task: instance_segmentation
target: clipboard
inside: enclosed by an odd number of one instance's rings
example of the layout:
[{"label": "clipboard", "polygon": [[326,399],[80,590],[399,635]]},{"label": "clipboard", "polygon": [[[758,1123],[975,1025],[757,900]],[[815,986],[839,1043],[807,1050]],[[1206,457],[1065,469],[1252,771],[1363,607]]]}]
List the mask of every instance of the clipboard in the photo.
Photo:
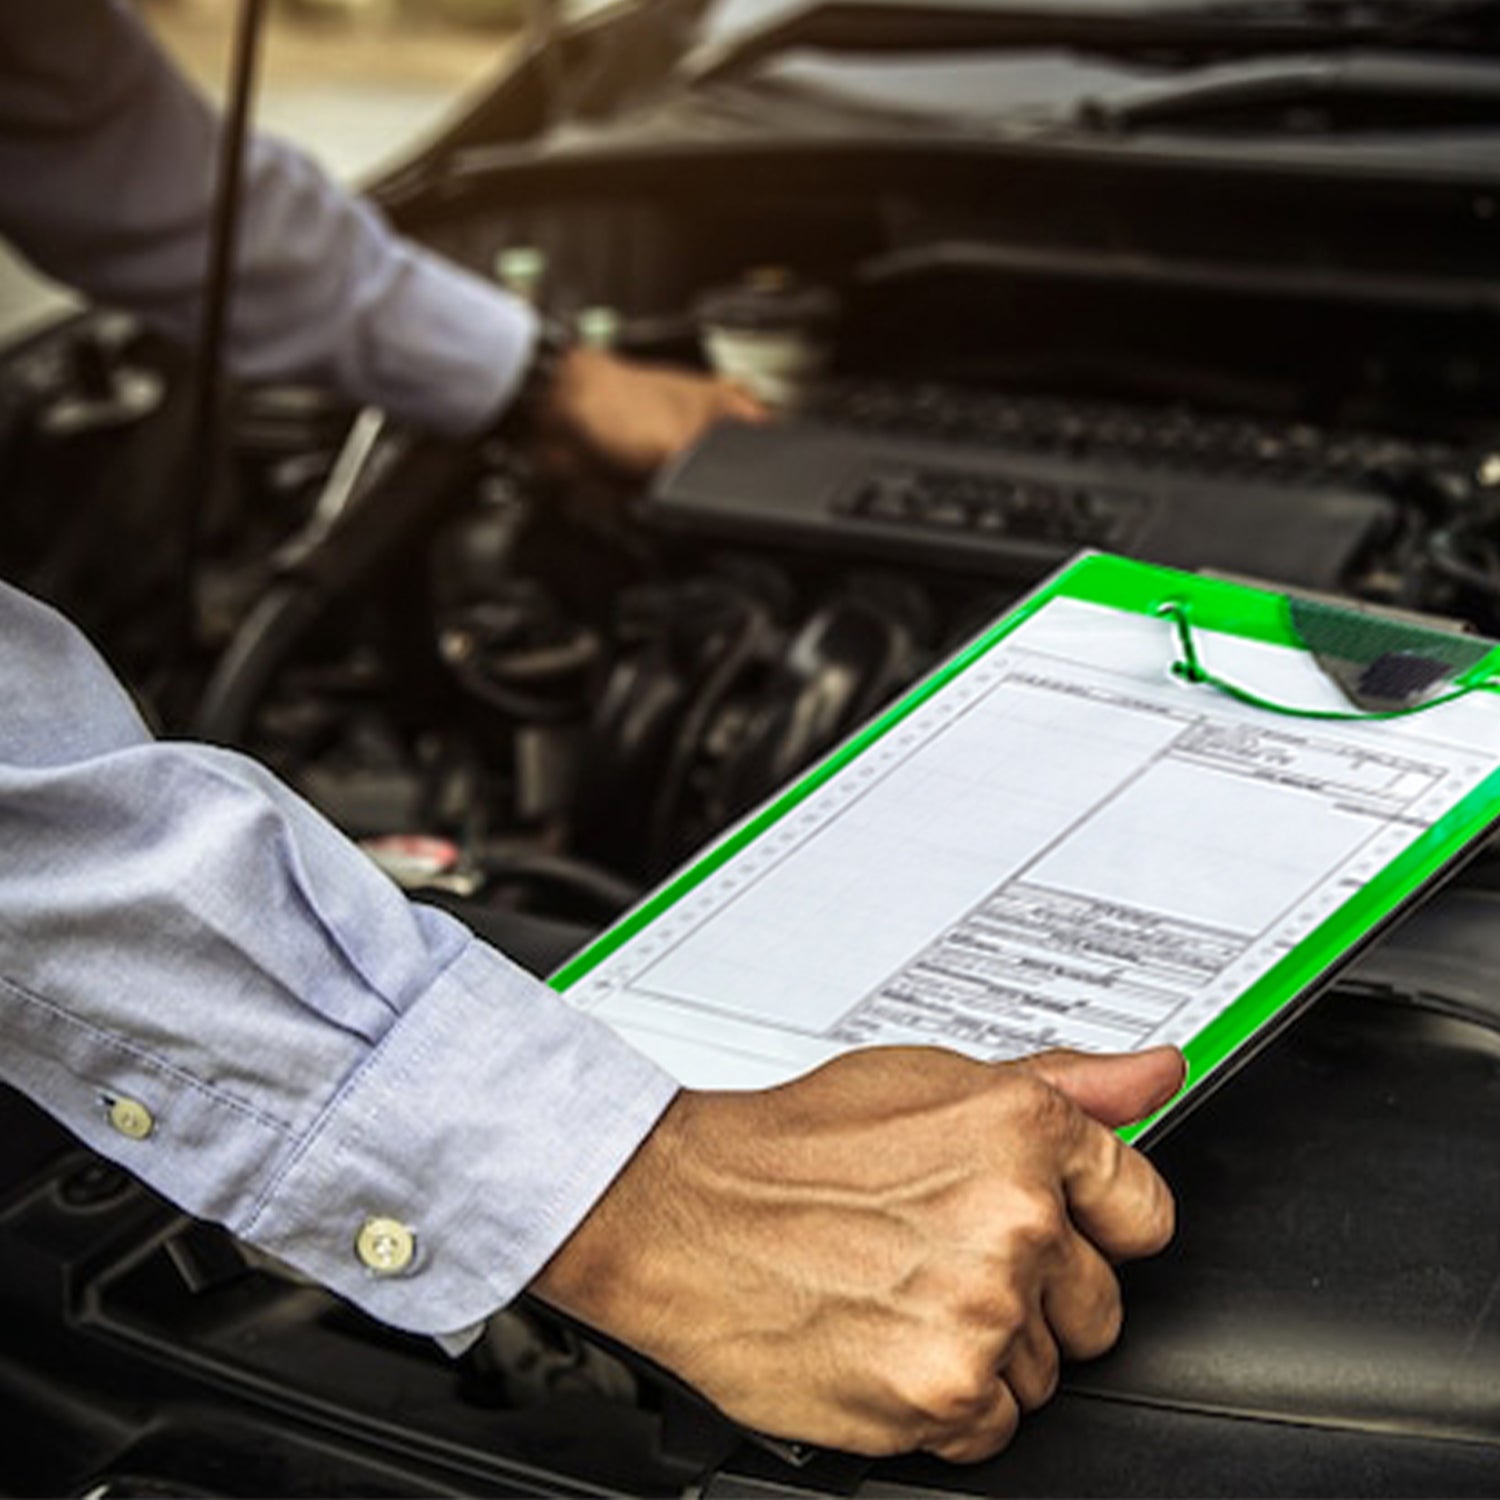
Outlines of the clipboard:
[{"label": "clipboard", "polygon": [[[1479,846],[1500,818],[1500,650],[1487,641],[1102,554],[1081,555],[832,752],[723,835],[552,977],[553,987],[620,1029],[694,1085],[693,1068],[719,1050],[744,1087],[792,1076],[852,1046],[902,1041],[950,1045],[976,1056],[1022,1055],[1026,1037],[1115,1051],[1174,1040],[1189,1061],[1185,1090],[1155,1118],[1121,1130],[1124,1139],[1147,1146],[1310,1002],[1356,953]],[[882,834],[880,820],[910,819],[915,798],[935,829],[957,828],[951,862],[964,866],[945,907],[901,867],[927,830]],[[890,955],[863,951],[906,940],[895,928],[931,928],[878,983],[834,1016],[798,1024],[846,979],[856,992]],[[997,844],[1012,838],[993,779],[1003,774],[1035,836],[1019,865],[1005,852],[984,872],[984,827]],[[799,922],[826,963],[808,982],[794,967]],[[845,911],[826,868],[873,889]],[[831,893],[824,928],[808,926],[804,908]],[[1058,771],[1071,754],[1097,798]],[[981,762],[987,734],[995,744],[994,773]],[[763,1001],[754,1000],[757,963],[766,965]],[[923,868],[933,880],[945,857],[941,846]],[[1023,801],[1032,776],[1043,811]],[[841,920],[862,940],[836,943]]]}]

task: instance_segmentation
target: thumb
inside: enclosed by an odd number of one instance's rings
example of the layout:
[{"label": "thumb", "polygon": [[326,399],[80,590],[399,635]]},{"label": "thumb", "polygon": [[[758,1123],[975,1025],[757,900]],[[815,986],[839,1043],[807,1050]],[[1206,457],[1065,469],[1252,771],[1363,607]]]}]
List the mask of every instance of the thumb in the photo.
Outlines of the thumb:
[{"label": "thumb", "polygon": [[745,387],[732,381],[721,381],[717,388],[717,415],[752,423],[770,422],[772,416],[770,409]]},{"label": "thumb", "polygon": [[1157,1111],[1177,1093],[1185,1081],[1186,1066],[1182,1053],[1174,1046],[1159,1046],[1136,1053],[1094,1054],[1065,1050],[1047,1051],[1020,1063],[1074,1102],[1082,1111],[1108,1127],[1130,1124]]}]

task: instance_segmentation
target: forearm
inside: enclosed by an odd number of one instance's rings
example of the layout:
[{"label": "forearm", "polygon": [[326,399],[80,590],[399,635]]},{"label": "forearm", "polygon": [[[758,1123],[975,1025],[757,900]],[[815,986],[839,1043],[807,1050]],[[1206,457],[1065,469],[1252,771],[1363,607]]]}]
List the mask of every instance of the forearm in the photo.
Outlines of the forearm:
[{"label": "forearm", "polygon": [[[101,0],[56,0],[46,7],[0,6],[0,228],[40,267],[101,301],[130,308],[173,337],[191,340],[199,322],[213,204],[221,122],[125,9]],[[436,431],[472,432],[499,412],[517,385],[534,337],[534,316],[515,298],[393,234],[372,207],[351,197],[304,155],[284,143],[261,137],[250,144],[227,350],[231,365],[242,377],[317,382]]]},{"label": "forearm", "polygon": [[[202,747],[151,742],[99,661],[54,614],[0,587],[0,907],[0,1070],[94,1146],[194,1213],[218,1220],[396,1326],[437,1335],[464,1329],[513,1297],[566,1238],[650,1130],[674,1085],[642,1057],[439,913],[414,906],[309,807],[242,757]],[[355,1249],[362,1226],[384,1217],[414,1233],[416,1257],[391,1277],[374,1274]],[[151,1125],[139,1138],[122,1130],[112,1103],[138,1103]]]}]

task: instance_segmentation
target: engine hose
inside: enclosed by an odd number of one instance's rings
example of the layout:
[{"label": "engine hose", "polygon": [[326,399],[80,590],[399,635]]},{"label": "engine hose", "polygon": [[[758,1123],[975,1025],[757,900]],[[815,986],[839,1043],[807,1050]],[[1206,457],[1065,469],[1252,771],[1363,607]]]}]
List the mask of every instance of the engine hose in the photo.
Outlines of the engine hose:
[{"label": "engine hose", "polygon": [[256,711],[279,669],[322,616],[327,601],[304,581],[286,581],[272,587],[252,607],[216,665],[199,704],[193,728],[196,739],[223,745],[243,744]]},{"label": "engine hose", "polygon": [[495,882],[514,882],[552,887],[583,899],[604,918],[611,918],[634,904],[644,894],[641,887],[602,867],[574,857],[505,848],[492,848],[478,852],[477,862],[488,879]]},{"label": "engine hose", "polygon": [[1481,593],[1492,599],[1500,598],[1500,576],[1463,556],[1458,535],[1449,527],[1432,531],[1426,542],[1425,560],[1430,568],[1448,581]]},{"label": "engine hose", "polygon": [[362,587],[412,544],[413,538],[436,523],[472,477],[477,460],[469,447],[430,439],[389,438],[380,462],[372,464],[373,483],[354,497],[332,525],[320,526],[312,545],[287,549],[296,560],[249,611],[213,670],[193,722],[193,735],[221,745],[243,743],[258,707],[277,674],[329,609]]},{"label": "engine hose", "polygon": [[647,823],[647,853],[653,867],[673,864],[674,838],[689,775],[712,720],[742,674],[760,658],[774,631],[770,614],[756,603],[747,603],[745,615],[732,640],[713,667],[677,733]]}]

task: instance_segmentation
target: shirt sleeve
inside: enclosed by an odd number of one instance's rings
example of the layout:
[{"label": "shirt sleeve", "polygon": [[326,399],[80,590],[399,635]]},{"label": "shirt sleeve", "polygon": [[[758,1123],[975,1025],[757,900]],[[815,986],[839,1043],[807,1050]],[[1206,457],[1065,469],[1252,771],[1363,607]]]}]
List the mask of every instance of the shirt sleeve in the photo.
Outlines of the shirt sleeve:
[{"label": "shirt sleeve", "polygon": [[0,1077],[31,1095],[87,1142],[192,1213],[215,1220],[398,1328],[440,1336],[461,1333],[512,1298],[541,1268],[631,1156],[673,1095],[675,1083],[642,1055],[437,911],[413,904],[324,819],[261,768],[229,751],[150,739],[124,693],[79,633],[48,608],[0,584]]},{"label": "shirt sleeve", "polygon": [[[177,71],[121,0],[49,0],[46,5],[0,4],[0,229],[42,270],[103,302],[131,309],[168,335],[186,341],[196,333],[207,266],[220,128],[217,113]],[[477,430],[495,416],[515,392],[537,331],[532,310],[502,290],[393,233],[372,205],[352,196],[295,147],[262,135],[249,144],[227,348],[229,364],[239,377],[315,382],[434,431],[460,435]]]}]

